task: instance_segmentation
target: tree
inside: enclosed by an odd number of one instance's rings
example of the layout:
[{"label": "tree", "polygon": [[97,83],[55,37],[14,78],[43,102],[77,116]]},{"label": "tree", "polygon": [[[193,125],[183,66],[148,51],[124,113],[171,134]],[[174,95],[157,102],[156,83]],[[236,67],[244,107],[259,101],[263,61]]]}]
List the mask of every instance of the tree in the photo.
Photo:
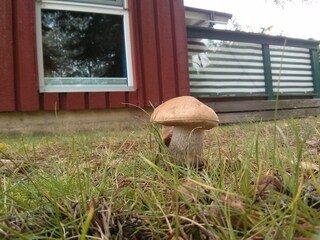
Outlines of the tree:
[{"label": "tree", "polygon": [[[272,0],[274,3],[282,7],[286,7],[284,6],[289,3],[292,3],[296,0]],[[313,2],[318,0],[297,0],[306,4],[312,3]]]}]

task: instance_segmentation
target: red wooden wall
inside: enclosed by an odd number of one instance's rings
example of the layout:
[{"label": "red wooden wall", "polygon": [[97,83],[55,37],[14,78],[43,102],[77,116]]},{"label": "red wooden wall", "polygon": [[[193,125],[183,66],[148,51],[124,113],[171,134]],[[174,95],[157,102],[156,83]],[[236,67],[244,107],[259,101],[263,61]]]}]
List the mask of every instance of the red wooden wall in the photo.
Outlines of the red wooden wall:
[{"label": "red wooden wall", "polygon": [[15,110],[14,82],[13,61],[13,40],[12,17],[12,13],[13,11],[11,1],[0,1],[0,111],[11,111]]},{"label": "red wooden wall", "polygon": [[129,10],[131,23],[134,79],[138,90],[133,92],[63,93],[38,93],[35,16],[35,0],[0,0],[0,6],[0,112],[9,111],[15,111],[62,110],[75,110],[118,108],[129,107],[124,102],[142,107],[158,104],[173,97],[183,95],[189,95],[189,84],[185,19],[183,0],[129,0]]}]

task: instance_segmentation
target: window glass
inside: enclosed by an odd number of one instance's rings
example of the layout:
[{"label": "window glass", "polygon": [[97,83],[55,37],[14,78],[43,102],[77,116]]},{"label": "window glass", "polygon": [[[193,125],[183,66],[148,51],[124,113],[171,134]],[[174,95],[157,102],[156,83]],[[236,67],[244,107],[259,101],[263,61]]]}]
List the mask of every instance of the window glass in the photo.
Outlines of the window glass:
[{"label": "window glass", "polygon": [[126,38],[126,32],[124,15],[120,14],[94,12],[86,11],[66,10],[47,8],[40,8],[41,18],[41,50],[40,57],[42,61],[40,76],[40,91],[80,91],[106,91],[131,90],[133,80],[129,81],[128,67],[129,57],[127,53],[129,45]]}]

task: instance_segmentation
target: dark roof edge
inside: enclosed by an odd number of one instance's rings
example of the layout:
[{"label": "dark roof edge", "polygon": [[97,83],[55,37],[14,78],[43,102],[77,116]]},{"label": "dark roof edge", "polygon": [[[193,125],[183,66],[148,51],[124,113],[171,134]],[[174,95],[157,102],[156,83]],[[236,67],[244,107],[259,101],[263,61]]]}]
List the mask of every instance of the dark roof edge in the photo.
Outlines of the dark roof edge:
[{"label": "dark roof edge", "polygon": [[227,17],[227,18],[231,19],[233,15],[228,13],[216,11],[206,9],[198,8],[193,7],[185,6],[185,10],[187,10],[197,12],[204,13],[213,14],[211,13],[216,14]]}]

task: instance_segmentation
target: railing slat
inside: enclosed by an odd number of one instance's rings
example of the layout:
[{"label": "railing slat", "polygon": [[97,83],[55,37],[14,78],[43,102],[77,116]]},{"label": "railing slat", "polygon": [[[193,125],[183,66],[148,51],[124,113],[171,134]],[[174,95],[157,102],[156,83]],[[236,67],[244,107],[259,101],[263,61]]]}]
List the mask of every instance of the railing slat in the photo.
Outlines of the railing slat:
[{"label": "railing slat", "polygon": [[317,96],[318,97],[320,97],[320,70],[318,54],[316,50],[311,49],[310,52],[311,58],[312,72],[314,84],[314,89]]},{"label": "railing slat", "polygon": [[268,99],[272,99],[274,98],[273,89],[272,74],[271,67],[270,52],[269,45],[265,44],[262,44],[263,57],[264,69],[265,82],[266,92]]}]

